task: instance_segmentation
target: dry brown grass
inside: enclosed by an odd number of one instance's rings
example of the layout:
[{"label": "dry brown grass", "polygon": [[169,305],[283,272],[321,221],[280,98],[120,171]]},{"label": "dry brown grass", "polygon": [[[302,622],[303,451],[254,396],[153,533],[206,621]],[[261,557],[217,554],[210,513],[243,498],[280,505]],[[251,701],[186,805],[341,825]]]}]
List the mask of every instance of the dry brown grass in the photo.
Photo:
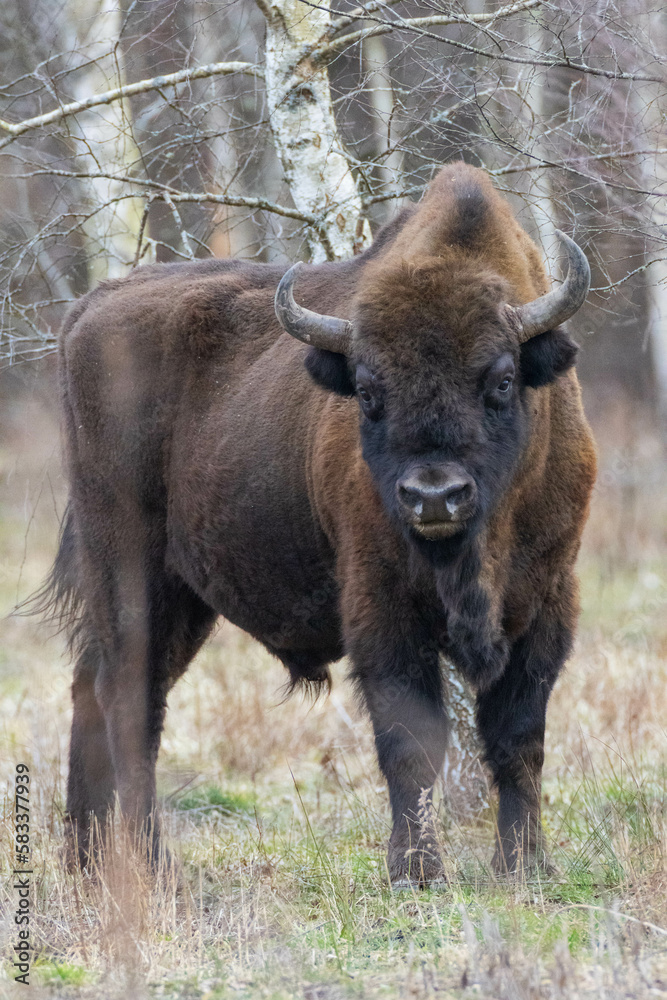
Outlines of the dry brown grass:
[{"label": "dry brown grass", "polygon": [[[551,701],[545,774],[545,819],[559,873],[554,878],[520,887],[498,885],[488,873],[493,817],[465,830],[442,821],[452,881],[447,889],[391,894],[385,886],[383,846],[388,830],[387,796],[375,766],[367,723],[358,715],[341,664],[335,670],[334,697],[311,705],[296,698],[280,704],[284,672],[262,649],[225,623],[172,694],[159,771],[165,826],[179,867],[150,880],[119,840],[113,860],[95,881],[64,874],[60,858],[69,715],[69,667],[61,643],[28,617],[3,619],[0,670],[3,775],[11,782],[19,760],[31,766],[34,858],[33,939],[38,951],[31,978],[34,996],[295,997],[324,1000],[352,997],[569,998],[667,996],[667,746],[666,505],[664,459],[654,438],[623,420],[608,428],[601,479],[581,560],[584,611],[577,650]],[[14,409],[7,405],[0,443],[0,610],[5,611],[36,587],[49,567],[64,493],[57,437],[48,409],[22,395]],[[2,889],[3,950],[14,944],[12,883]],[[6,865],[11,859],[11,808],[5,793],[0,841]],[[21,995],[5,962],[0,981],[1,995]]]}]

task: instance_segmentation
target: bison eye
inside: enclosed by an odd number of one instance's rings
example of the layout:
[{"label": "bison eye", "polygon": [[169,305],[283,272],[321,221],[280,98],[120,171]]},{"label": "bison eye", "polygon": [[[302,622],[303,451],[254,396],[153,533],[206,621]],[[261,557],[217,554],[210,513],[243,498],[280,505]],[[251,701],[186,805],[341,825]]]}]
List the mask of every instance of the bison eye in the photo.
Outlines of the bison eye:
[{"label": "bison eye", "polygon": [[357,387],[362,411],[368,419],[375,421],[380,418],[382,410],[382,405],[376,396],[364,385],[360,385]]},{"label": "bison eye", "polygon": [[356,376],[356,389],[363,414],[369,419],[373,421],[377,420],[381,417],[383,408],[382,399],[382,391],[376,376],[369,369],[366,365],[360,364],[357,369]]},{"label": "bison eye", "polygon": [[515,375],[515,369],[512,355],[508,351],[496,360],[483,376],[483,393],[485,405],[491,410],[500,410],[507,406],[512,396],[511,392]]}]

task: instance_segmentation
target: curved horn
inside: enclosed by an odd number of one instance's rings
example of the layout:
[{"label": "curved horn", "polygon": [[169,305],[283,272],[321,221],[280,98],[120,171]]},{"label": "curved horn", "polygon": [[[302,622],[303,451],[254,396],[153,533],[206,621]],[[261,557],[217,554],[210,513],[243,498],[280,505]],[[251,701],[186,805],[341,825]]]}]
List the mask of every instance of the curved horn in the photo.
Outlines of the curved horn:
[{"label": "curved horn", "polygon": [[352,324],[347,320],[317,313],[298,305],[293,297],[293,287],[296,276],[305,265],[297,263],[288,270],[279,283],[275,296],[275,311],[280,324],[286,332],[300,341],[318,348],[342,354],[349,353],[352,328]]},{"label": "curved horn", "polygon": [[563,284],[533,301],[513,309],[520,326],[520,339],[522,343],[541,333],[552,329],[566,321],[583,305],[589,290],[591,277],[589,264],[583,252],[573,240],[557,229],[556,234],[567,255],[568,261],[568,271]]}]

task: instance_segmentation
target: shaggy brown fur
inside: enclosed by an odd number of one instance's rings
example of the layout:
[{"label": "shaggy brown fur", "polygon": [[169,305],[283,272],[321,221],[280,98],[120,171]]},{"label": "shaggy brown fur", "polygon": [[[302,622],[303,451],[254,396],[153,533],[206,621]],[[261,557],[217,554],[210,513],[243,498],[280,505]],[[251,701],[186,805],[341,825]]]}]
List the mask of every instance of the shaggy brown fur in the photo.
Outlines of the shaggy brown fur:
[{"label": "shaggy brown fur", "polygon": [[[479,730],[500,797],[496,867],[540,858],[540,781],[547,699],[570,646],[578,612],[573,568],[595,473],[594,453],[573,368],[575,348],[562,329],[520,344],[501,306],[532,301],[549,287],[538,252],[482,171],[457,163],[440,171],[423,201],[380,232],[370,252],[348,262],[310,267],[297,284],[297,299],[307,307],[354,320],[351,357],[305,348],[280,331],[272,304],[282,268],[227,260],[148,267],[96,289],[74,308],[61,334],[60,357],[71,495],[51,587],[72,621],[76,653],[67,830],[83,864],[88,858],[90,816],[105,820],[117,792],[124,816],[156,838],[154,772],[168,692],[221,614],[255,636],[287,665],[293,683],[327,684],[329,663],[346,653],[375,729],[379,761],[388,782],[394,820],[390,846],[390,876],[427,879],[439,874],[439,861],[427,849],[416,818],[421,789],[430,788],[442,766],[447,728],[439,655],[449,655],[476,689]],[[457,476],[460,518],[430,531],[408,507],[417,492]]]}]

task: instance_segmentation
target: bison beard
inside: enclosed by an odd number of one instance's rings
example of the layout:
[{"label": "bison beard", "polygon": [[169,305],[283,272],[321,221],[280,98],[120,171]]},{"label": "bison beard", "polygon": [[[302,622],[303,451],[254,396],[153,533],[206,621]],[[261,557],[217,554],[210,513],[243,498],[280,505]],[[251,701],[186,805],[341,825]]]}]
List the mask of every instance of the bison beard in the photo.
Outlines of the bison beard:
[{"label": "bison beard", "polygon": [[350,261],[301,269],[294,299],[295,269],[225,260],[144,267],[87,295],[70,313],[60,339],[60,368],[71,493],[59,553],[41,601],[68,623],[75,660],[66,829],[71,863],[87,865],[94,851],[90,824],[110,818],[116,794],[128,825],[157,851],[155,768],[169,689],[185,670],[220,614],[250,633],[286,664],[292,685],[328,685],[330,663],[347,653],[353,679],[373,721],[379,764],[387,780],[393,818],[388,860],[391,881],[425,882],[442,874],[432,827],[422,817],[446,749],[447,715],[440,657],[447,654],[476,689],[479,733],[499,796],[496,868],[509,872],[542,860],[540,785],[547,699],[570,648],[578,607],[573,567],[595,474],[595,457],[573,369],[576,347],[559,325],[584,302],[589,274],[581,251],[563,236],[569,271],[561,288],[550,292],[539,254],[482,171],[455,163],[438,174],[420,205],[406,210],[379,234],[371,250]]},{"label": "bison beard", "polygon": [[436,575],[437,591],[445,611],[445,634],[443,638],[443,647],[450,658],[477,691],[485,691],[500,677],[506,667],[509,654],[509,644],[500,623],[494,619],[489,599],[479,579],[479,557],[475,547],[459,556],[449,573],[443,568]]}]

